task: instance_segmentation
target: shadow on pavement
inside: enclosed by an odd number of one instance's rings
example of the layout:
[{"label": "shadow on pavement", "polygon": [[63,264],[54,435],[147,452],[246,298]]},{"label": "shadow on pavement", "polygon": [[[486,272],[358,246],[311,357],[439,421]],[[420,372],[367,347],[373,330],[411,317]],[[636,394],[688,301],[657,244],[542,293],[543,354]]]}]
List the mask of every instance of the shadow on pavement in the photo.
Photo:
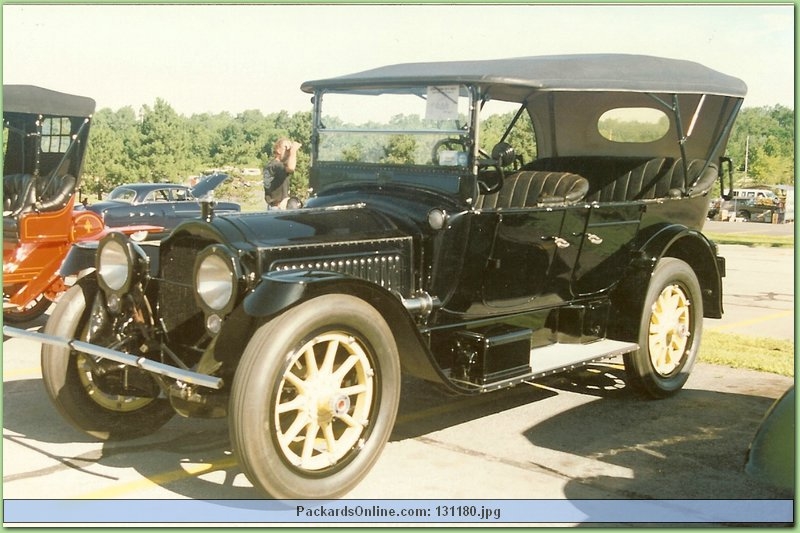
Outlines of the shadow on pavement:
[{"label": "shadow on pavement", "polygon": [[[757,396],[687,389],[671,398],[657,401],[637,400],[623,384],[624,371],[617,364],[594,365],[542,381],[544,388],[523,386],[473,397],[452,396],[426,383],[410,379],[403,381],[404,391],[392,441],[414,438],[506,410],[558,396],[561,392],[596,396],[600,398],[560,413],[529,428],[524,434],[532,445],[577,456],[575,471],[561,473],[567,480],[564,496],[576,500],[596,497],[599,488],[622,499],[732,499],[783,498],[787,496],[744,475],[744,454],[759,422],[774,399]],[[113,468],[133,468],[144,478],[182,497],[201,499],[256,499],[264,497],[249,484],[231,453],[226,419],[185,419],[177,416],[151,436],[123,442],[108,442],[81,456],[55,457],[63,467],[85,470],[94,463]],[[63,421],[48,400],[39,380],[21,380],[4,383],[4,438],[53,457],[37,447],[37,442],[64,444],[92,441]],[[579,466],[600,461],[628,473],[615,477]],[[128,482],[135,486],[127,493],[123,482],[115,494],[86,495],[95,498],[122,497],[142,488],[139,482]],[[26,405],[26,416],[18,415]]]},{"label": "shadow on pavement", "polygon": [[[570,472],[564,495],[570,499],[592,498],[598,488],[617,495],[622,499],[769,499],[794,497],[746,476],[744,470],[745,454],[758,426],[774,399],[751,395],[703,390],[684,389],[675,396],[661,400],[643,400],[613,385],[622,383],[623,370],[617,374],[611,366],[598,373],[590,367],[580,372],[562,376],[550,383],[573,391],[588,384],[592,392],[603,397],[601,401],[589,402],[568,410],[535,425],[524,433],[534,446],[567,453],[618,467],[625,474],[617,477]],[[607,385],[598,389],[598,381]]]}]

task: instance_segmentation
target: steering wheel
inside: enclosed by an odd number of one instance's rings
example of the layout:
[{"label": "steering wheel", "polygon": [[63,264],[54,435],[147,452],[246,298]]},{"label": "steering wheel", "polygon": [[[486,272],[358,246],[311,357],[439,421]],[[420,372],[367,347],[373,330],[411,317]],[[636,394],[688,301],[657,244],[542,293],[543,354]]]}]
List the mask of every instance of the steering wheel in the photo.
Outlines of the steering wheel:
[{"label": "steering wheel", "polygon": [[[479,176],[478,183],[479,191],[483,194],[492,194],[498,192],[503,186],[505,175],[503,168],[515,162],[516,158],[514,148],[506,142],[499,142],[492,150],[491,156],[482,150],[479,151],[481,158],[478,163],[479,167]],[[492,177],[495,181],[495,184],[489,184],[484,178]],[[487,170],[490,167],[495,167],[494,171]],[[484,168],[481,171],[480,167]]]},{"label": "steering wheel", "polygon": [[463,138],[444,138],[446,139],[441,139],[435,143],[432,149],[432,160],[434,165],[439,165],[439,151],[443,148],[448,149],[446,150],[460,149],[459,151],[467,152],[467,140]]},{"label": "steering wheel", "polygon": [[[480,193],[486,195],[496,193],[502,188],[504,181],[504,173],[502,167],[489,164],[483,170],[479,170],[479,177],[477,182]],[[494,181],[494,185],[487,182],[487,178]],[[488,166],[495,166],[495,170],[490,170]],[[485,162],[489,162],[489,160],[485,160]]]}]

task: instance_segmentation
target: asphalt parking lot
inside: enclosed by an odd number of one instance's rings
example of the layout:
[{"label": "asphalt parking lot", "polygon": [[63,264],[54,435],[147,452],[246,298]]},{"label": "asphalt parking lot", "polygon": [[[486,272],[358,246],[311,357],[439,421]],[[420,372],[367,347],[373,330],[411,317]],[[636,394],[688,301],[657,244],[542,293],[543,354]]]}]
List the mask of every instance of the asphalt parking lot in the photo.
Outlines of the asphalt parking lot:
[{"label": "asphalt parking lot", "polygon": [[[682,393],[663,401],[643,401],[633,397],[625,385],[622,365],[613,360],[539,382],[475,397],[451,397],[423,382],[405,379],[397,425],[378,463],[347,499],[444,500],[641,500],[702,499],[769,500],[794,497],[744,474],[743,467],[747,446],[767,408],[793,383],[793,379],[766,373],[731,369],[704,363],[701,358]],[[3,431],[3,499],[157,500],[253,500],[261,497],[249,484],[230,453],[226,421],[175,418],[154,435],[126,442],[96,443],[71,428],[57,414],[44,394],[38,367],[38,345],[18,339],[4,339]],[[722,246],[722,252],[728,259],[724,321],[707,321],[706,327],[749,334],[787,336],[787,327],[793,327],[793,250]],[[231,522],[236,522],[236,508],[231,508]]]}]

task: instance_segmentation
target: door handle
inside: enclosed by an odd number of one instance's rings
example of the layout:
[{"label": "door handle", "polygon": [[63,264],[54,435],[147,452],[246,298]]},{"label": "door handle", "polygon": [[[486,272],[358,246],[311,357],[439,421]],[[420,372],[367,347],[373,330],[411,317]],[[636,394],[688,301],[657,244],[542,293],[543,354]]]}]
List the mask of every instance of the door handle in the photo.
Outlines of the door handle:
[{"label": "door handle", "polygon": [[560,237],[556,236],[543,236],[542,239],[544,241],[553,241],[558,248],[565,248],[570,246],[570,242]]},{"label": "door handle", "polygon": [[587,240],[591,243],[597,245],[601,244],[603,242],[603,238],[595,234],[589,233],[587,233],[586,236]]}]

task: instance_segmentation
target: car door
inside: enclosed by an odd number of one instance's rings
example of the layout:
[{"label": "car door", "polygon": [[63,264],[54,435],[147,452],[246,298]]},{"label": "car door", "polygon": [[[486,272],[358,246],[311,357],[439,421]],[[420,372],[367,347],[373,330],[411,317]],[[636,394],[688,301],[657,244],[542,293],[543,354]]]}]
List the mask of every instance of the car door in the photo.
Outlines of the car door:
[{"label": "car door", "polygon": [[636,237],[644,208],[641,202],[616,202],[612,203],[595,203],[588,207],[588,216],[580,238],[579,250],[572,277],[572,290],[575,296],[589,295],[604,291],[617,283],[621,278],[630,259],[628,244]]},{"label": "car door", "polygon": [[490,307],[501,308],[557,303],[567,297],[568,286],[557,282],[564,270],[572,270],[569,255],[560,252],[576,244],[560,235],[567,207],[556,208],[528,208],[512,209],[495,212],[488,211],[479,216],[495,217],[494,236],[483,279],[482,294],[484,304]]},{"label": "car door", "polygon": [[138,223],[149,224],[166,227],[170,227],[169,224],[173,218],[170,197],[170,189],[167,187],[162,187],[148,192],[142,203],[133,207],[133,211],[138,215],[136,221]]},{"label": "car door", "polygon": [[199,217],[201,212],[199,203],[191,194],[189,190],[185,188],[176,188],[171,189],[171,196],[172,200],[171,205],[172,215],[173,219],[172,226],[184,220]]}]

